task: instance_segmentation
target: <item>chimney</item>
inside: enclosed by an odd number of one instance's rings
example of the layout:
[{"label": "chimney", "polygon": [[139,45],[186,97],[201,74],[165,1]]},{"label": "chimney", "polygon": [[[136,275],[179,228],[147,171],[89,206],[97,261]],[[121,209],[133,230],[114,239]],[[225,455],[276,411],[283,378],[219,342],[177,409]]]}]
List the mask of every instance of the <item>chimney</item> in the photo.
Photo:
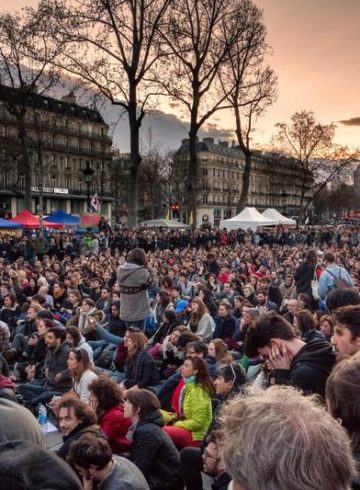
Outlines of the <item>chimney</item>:
[{"label": "chimney", "polygon": [[205,137],[207,138],[203,138],[203,142],[207,144],[214,144],[214,138],[210,137]]},{"label": "chimney", "polygon": [[229,146],[228,142],[226,141],[222,141],[220,139],[218,145],[222,148],[228,148]]},{"label": "chimney", "polygon": [[71,90],[67,95],[63,96],[61,100],[66,103],[75,104],[76,104],[76,98],[75,94],[73,90]]}]

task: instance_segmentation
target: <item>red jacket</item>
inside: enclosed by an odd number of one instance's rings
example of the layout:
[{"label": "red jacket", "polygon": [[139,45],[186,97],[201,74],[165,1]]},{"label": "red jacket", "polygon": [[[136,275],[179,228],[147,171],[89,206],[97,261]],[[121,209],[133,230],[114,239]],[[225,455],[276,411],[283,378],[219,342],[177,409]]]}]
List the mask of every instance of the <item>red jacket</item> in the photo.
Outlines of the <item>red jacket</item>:
[{"label": "red jacket", "polygon": [[131,443],[126,439],[126,435],[128,430],[132,423],[130,419],[124,417],[124,409],[123,405],[119,405],[114,407],[104,414],[101,418],[99,422],[101,429],[108,439],[108,441],[113,451],[116,453],[124,452],[130,447]]}]

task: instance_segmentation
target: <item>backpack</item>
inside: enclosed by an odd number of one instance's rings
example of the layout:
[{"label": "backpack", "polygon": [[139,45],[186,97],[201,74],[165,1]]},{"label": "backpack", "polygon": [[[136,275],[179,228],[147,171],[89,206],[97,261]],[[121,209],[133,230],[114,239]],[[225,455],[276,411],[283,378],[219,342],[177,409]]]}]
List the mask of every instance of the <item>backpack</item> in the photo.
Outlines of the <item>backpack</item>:
[{"label": "backpack", "polygon": [[340,289],[349,287],[349,285],[345,280],[341,278],[341,267],[339,270],[339,277],[336,277],[331,271],[327,270],[326,272],[328,272],[335,280],[333,287]]}]

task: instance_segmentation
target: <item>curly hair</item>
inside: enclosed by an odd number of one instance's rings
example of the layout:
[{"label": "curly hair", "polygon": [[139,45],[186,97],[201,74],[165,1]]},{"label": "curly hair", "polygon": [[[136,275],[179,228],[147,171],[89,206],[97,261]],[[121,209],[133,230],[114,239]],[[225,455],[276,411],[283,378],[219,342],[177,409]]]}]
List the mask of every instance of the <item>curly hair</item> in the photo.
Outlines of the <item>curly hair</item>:
[{"label": "curly hair", "polygon": [[89,384],[88,389],[96,398],[98,402],[98,414],[106,412],[117,406],[122,402],[123,398],[123,392],[119,385],[112,379],[108,378],[106,375],[102,375],[95,379]]}]

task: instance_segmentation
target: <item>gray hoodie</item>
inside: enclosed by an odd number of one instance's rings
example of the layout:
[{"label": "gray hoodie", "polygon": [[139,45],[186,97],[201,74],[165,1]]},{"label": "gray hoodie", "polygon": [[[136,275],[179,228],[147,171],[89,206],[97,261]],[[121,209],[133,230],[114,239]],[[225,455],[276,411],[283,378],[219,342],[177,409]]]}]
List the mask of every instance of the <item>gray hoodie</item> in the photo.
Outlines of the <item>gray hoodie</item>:
[{"label": "gray hoodie", "polygon": [[156,275],[148,270],[146,267],[131,263],[125,263],[124,265],[119,267],[117,277],[121,290],[120,313],[120,318],[124,321],[140,321],[145,319],[150,313],[149,301],[147,291],[148,288],[154,288],[158,286],[158,279]]}]

